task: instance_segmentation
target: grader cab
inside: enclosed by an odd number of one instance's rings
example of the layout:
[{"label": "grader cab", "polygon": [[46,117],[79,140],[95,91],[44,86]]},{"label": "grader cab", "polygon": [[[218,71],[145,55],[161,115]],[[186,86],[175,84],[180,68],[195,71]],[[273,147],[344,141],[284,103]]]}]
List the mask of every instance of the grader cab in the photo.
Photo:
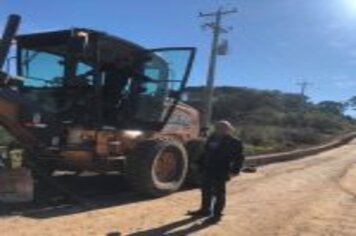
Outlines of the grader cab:
[{"label": "grader cab", "polygon": [[[0,45],[1,68],[12,68],[10,77],[10,71],[0,72],[0,123],[17,141],[8,147],[8,152],[21,149],[25,165],[35,173],[50,175],[54,170],[87,171],[102,173],[115,171],[125,176],[135,190],[153,196],[161,196],[178,190],[187,179],[195,175],[195,163],[200,137],[200,119],[198,111],[180,101],[192,67],[196,49],[188,47],[166,48],[150,50],[128,41],[103,32],[82,28],[75,28],[64,30],[15,36],[20,17],[11,16]],[[14,42],[15,57],[8,57],[10,44]]]}]

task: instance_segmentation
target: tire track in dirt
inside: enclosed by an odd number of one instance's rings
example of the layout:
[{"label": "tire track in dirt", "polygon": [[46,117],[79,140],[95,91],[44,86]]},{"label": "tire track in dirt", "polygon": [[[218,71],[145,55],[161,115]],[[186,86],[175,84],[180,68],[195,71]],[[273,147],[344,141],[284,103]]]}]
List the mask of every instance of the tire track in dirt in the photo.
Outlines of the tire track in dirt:
[{"label": "tire track in dirt", "polygon": [[318,200],[308,207],[305,212],[299,216],[288,226],[279,232],[280,235],[333,235],[338,236],[343,235],[348,236],[352,236],[356,235],[356,226],[355,222],[356,214],[356,187],[355,183],[356,171],[356,165],[353,165],[349,168],[347,168],[346,174],[341,177],[334,187],[336,187],[323,192]]}]

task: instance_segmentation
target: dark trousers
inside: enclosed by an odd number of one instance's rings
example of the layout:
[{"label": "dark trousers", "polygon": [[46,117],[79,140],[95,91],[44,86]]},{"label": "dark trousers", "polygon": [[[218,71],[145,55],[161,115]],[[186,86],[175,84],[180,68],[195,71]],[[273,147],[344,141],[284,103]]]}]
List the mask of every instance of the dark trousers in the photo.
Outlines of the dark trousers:
[{"label": "dark trousers", "polygon": [[221,177],[209,176],[207,173],[203,178],[202,187],[201,185],[202,199],[202,204],[201,209],[205,211],[211,211],[211,207],[212,205],[213,212],[212,212],[214,216],[220,216],[225,207],[226,201],[226,182],[227,182],[226,178]]}]

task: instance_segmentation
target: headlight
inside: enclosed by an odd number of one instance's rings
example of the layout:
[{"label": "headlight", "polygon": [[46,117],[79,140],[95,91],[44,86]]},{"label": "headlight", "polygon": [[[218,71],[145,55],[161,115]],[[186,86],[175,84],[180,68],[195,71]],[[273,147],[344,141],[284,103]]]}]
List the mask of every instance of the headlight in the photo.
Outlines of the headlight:
[{"label": "headlight", "polygon": [[23,163],[23,152],[25,152],[21,149],[16,149],[9,151],[9,160],[10,168],[15,169],[21,168]]},{"label": "headlight", "polygon": [[144,134],[143,133],[142,131],[134,130],[126,130],[128,131],[124,131],[123,135],[129,138],[136,138]]}]

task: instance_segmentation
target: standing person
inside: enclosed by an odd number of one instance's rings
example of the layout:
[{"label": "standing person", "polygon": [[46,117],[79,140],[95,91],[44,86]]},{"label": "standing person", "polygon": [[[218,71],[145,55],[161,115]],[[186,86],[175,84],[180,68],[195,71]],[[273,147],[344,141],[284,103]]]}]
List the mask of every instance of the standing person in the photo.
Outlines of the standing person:
[{"label": "standing person", "polygon": [[201,184],[202,199],[201,208],[196,211],[188,212],[188,214],[193,216],[210,217],[207,221],[210,223],[216,223],[220,221],[225,206],[226,198],[226,182],[234,175],[238,175],[243,164],[244,159],[242,142],[239,140],[233,137],[234,127],[227,121],[217,121],[214,126],[214,133],[208,137],[203,154],[200,160],[200,165],[202,173],[202,186]]}]

